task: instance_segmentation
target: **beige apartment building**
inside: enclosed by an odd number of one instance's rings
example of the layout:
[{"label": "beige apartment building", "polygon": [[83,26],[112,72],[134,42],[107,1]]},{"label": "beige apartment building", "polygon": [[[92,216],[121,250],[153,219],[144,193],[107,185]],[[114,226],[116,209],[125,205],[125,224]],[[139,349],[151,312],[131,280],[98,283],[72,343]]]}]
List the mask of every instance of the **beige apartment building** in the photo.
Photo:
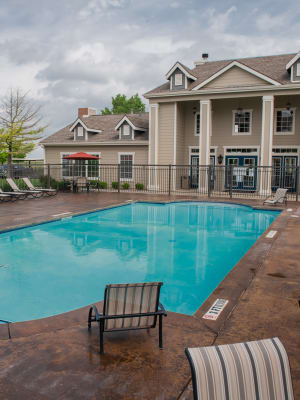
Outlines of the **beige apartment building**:
[{"label": "beige apartment building", "polygon": [[[167,82],[144,95],[149,101],[149,149],[148,160],[149,164],[199,165],[233,166],[234,182],[240,189],[244,188],[257,190],[259,186],[252,167],[259,166],[273,166],[273,170],[278,171],[278,177],[267,185],[288,187],[291,191],[296,188],[296,167],[299,163],[300,134],[300,53],[294,54],[216,61],[208,61],[206,55],[190,69],[178,61],[166,75]],[[242,169],[245,177],[241,176]]]},{"label": "beige apartment building", "polygon": [[[63,156],[78,151],[82,151],[100,156],[100,165],[111,164],[121,164],[121,180],[135,180],[135,166],[139,164],[189,166],[184,173],[189,175],[189,188],[195,188],[200,185],[199,176],[199,166],[224,167],[224,172],[229,165],[233,171],[233,182],[236,189],[258,191],[262,185],[256,167],[273,167],[272,172],[274,176],[264,183],[264,191],[268,192],[277,187],[287,187],[291,191],[296,191],[297,169],[299,162],[300,138],[300,53],[293,54],[215,61],[208,61],[208,54],[203,54],[202,60],[194,63],[192,70],[178,61],[167,73],[165,83],[143,95],[149,101],[149,113],[122,115],[96,115],[95,109],[85,108],[78,109],[78,118],[71,124],[45,139],[41,142],[45,149],[45,162],[52,164],[64,164],[63,176],[68,177],[68,165]],[[150,175],[143,179],[150,189],[160,186],[159,178],[154,166]],[[173,183],[180,185],[180,173],[178,168]],[[226,189],[226,171],[221,189]],[[87,164],[86,175],[91,178],[96,175],[89,176],[89,168]]]}]

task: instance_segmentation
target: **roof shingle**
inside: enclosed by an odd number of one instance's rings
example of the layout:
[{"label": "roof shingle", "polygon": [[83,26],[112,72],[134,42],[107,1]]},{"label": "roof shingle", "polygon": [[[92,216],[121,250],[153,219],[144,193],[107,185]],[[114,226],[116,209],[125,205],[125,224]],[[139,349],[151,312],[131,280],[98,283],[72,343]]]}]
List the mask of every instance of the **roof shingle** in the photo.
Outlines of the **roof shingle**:
[{"label": "roof shingle", "polygon": [[[126,115],[129,120],[138,128],[146,129],[146,131],[135,135],[133,142],[134,141],[148,140],[149,113],[143,113],[139,114],[97,115],[92,115],[88,117],[83,117],[82,121],[88,129],[101,130],[101,132],[97,133],[89,132],[87,142],[100,143],[119,140],[119,133],[115,129],[115,127],[122,118]],[[44,139],[39,143],[44,144],[50,144],[63,143],[69,144],[74,143],[74,134],[70,130],[72,123]],[[120,141],[121,144],[124,141]]]}]

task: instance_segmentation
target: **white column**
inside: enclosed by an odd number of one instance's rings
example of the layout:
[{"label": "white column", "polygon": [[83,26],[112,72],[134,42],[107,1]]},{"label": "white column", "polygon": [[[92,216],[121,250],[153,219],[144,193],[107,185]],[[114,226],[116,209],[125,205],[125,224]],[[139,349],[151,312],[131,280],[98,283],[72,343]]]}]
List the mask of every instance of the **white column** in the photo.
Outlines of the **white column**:
[{"label": "white column", "polygon": [[[262,122],[261,143],[260,162],[260,166],[265,167],[272,167],[272,157],[273,135],[274,108],[274,96],[270,95],[271,96],[263,96],[262,101]],[[262,168],[260,176],[260,193],[266,195],[270,194],[271,190],[271,168]]]},{"label": "white column", "polygon": [[149,139],[148,160],[148,164],[155,165],[149,169],[149,176],[148,187],[150,190],[157,188],[157,170],[156,166],[158,163],[158,113],[159,107],[158,103],[152,103],[149,107]]},{"label": "white column", "polygon": [[[174,121],[173,144],[173,165],[176,165],[177,161],[177,102],[175,102],[174,105]],[[172,182],[173,190],[177,189],[176,188],[176,168],[173,168],[172,175]]]},{"label": "white column", "polygon": [[208,182],[207,175],[204,169],[201,169],[201,166],[208,166],[210,163],[210,147],[211,125],[211,100],[200,100],[200,124],[199,147],[199,167],[200,165],[199,174],[199,189],[202,191],[206,191],[208,187]]}]

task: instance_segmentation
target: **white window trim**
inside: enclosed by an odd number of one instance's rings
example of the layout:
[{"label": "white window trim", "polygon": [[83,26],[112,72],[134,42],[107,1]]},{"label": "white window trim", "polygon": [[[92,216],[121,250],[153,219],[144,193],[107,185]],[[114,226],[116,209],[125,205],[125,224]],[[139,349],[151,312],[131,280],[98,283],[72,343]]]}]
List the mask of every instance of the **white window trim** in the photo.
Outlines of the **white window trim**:
[{"label": "white window trim", "polygon": [[[77,137],[84,137],[84,130],[83,126],[79,125],[76,129],[77,129]],[[79,130],[81,129],[81,134],[79,134]]]},{"label": "white window trim", "polygon": [[[224,150],[224,154],[225,156],[230,155],[243,156],[252,155],[250,156],[257,155],[258,157],[260,150],[260,145],[250,145],[244,146],[236,145],[233,145],[229,146],[223,146]],[[248,153],[238,152],[233,153],[229,152],[228,154],[227,149],[231,149],[230,148],[244,149],[251,148],[256,148],[257,150],[258,151],[253,151]]]},{"label": "white window trim", "polygon": [[[289,155],[294,156],[298,156],[300,153],[300,146],[294,145],[285,145],[287,146],[281,145],[273,145],[272,148],[272,156],[284,156],[288,154],[289,157]],[[297,149],[297,153],[279,153],[273,152],[273,148],[277,148],[282,149],[282,148],[287,149],[291,148],[292,149]]]},{"label": "white window trim", "polygon": [[[199,157],[199,151],[197,153],[193,153],[192,151],[193,149],[197,149],[199,150],[199,146],[188,146],[189,150],[189,162],[192,155],[198,155]],[[210,156],[215,156],[215,157],[217,156],[217,152],[218,146],[210,146],[210,150],[213,149],[216,151],[213,153],[210,152]]]},{"label": "white window trim", "polygon": [[[123,124],[123,136],[130,136],[130,125],[128,124]],[[125,128],[129,129],[128,130],[127,133],[125,133]]]},{"label": "white window trim", "polygon": [[[296,112],[296,107],[289,109],[293,111],[293,124],[292,131],[290,132],[277,132],[277,111],[286,111],[286,108],[282,107],[284,108],[275,108],[274,113],[274,135],[279,136],[287,136],[294,135],[295,133],[295,126]],[[282,145],[281,147],[283,147]]]},{"label": "white window trim", "polygon": [[[87,154],[94,155],[98,155],[99,159],[99,174],[98,179],[100,179],[100,168],[101,152],[97,152],[93,151],[94,152],[88,151],[90,152],[84,152]],[[63,165],[63,156],[65,155],[69,155],[74,154],[74,150],[73,152],[63,151],[65,152],[60,152],[61,165]],[[64,176],[62,173],[62,178],[71,179],[74,177],[72,176]],[[95,177],[87,177],[87,176],[85,177],[89,180],[93,180],[97,178]],[[87,166],[89,165],[86,165],[86,169],[87,171]],[[63,169],[62,167],[62,171],[63,173]],[[76,160],[71,160],[74,161]]]},{"label": "white window trim", "polygon": [[[249,112],[250,114],[250,128],[249,132],[235,132],[235,114],[239,112],[239,110],[235,109],[237,110],[232,110],[232,135],[235,136],[250,136],[252,133],[252,118],[253,110],[251,109],[243,109],[242,112]],[[233,147],[232,145],[231,147]]]},{"label": "white window trim", "polygon": [[296,73],[295,74],[297,78],[300,77],[300,63],[299,61],[296,65]]},{"label": "white window trim", "polygon": [[[176,72],[174,75],[174,85],[177,86],[183,86],[184,82],[184,75],[182,73]],[[180,83],[178,83],[179,80]],[[177,83],[176,81],[177,80]]]},{"label": "white window trim", "polygon": [[134,164],[135,152],[118,152],[118,162],[120,165],[121,161],[121,155],[131,155],[133,156],[132,161],[132,178],[121,178],[120,176],[120,181],[134,181]]},{"label": "white window trim", "polygon": [[194,118],[194,136],[195,136],[199,137],[200,135],[201,126],[198,128],[200,128],[199,131],[199,135],[197,132],[197,117],[199,114],[200,118],[200,126],[201,124],[201,117],[200,113],[201,115],[200,111],[199,111],[195,113]]}]

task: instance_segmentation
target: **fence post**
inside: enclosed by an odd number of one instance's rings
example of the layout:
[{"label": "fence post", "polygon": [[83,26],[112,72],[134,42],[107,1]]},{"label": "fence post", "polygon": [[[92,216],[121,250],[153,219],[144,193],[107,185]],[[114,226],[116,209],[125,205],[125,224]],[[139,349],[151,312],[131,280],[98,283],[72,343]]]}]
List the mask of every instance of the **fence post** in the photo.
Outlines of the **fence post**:
[{"label": "fence post", "polygon": [[298,201],[299,193],[299,177],[300,167],[298,167],[300,166],[296,167],[296,201]]},{"label": "fence post", "polygon": [[120,186],[121,182],[120,175],[120,162],[118,165],[118,193],[120,193]]},{"label": "fence post", "polygon": [[232,165],[229,166],[230,178],[230,185],[229,189],[230,199],[232,199],[232,190],[233,174],[233,169]]},{"label": "fence post", "polygon": [[211,197],[211,174],[212,170],[211,167],[212,169],[211,165],[209,165],[207,171],[208,175],[207,179],[208,185],[208,197]]},{"label": "fence post", "polygon": [[50,188],[50,164],[48,164],[47,167],[47,187]]},{"label": "fence post", "polygon": [[169,163],[169,168],[168,172],[169,170],[168,179],[168,194],[170,197],[171,191],[171,166]]}]

